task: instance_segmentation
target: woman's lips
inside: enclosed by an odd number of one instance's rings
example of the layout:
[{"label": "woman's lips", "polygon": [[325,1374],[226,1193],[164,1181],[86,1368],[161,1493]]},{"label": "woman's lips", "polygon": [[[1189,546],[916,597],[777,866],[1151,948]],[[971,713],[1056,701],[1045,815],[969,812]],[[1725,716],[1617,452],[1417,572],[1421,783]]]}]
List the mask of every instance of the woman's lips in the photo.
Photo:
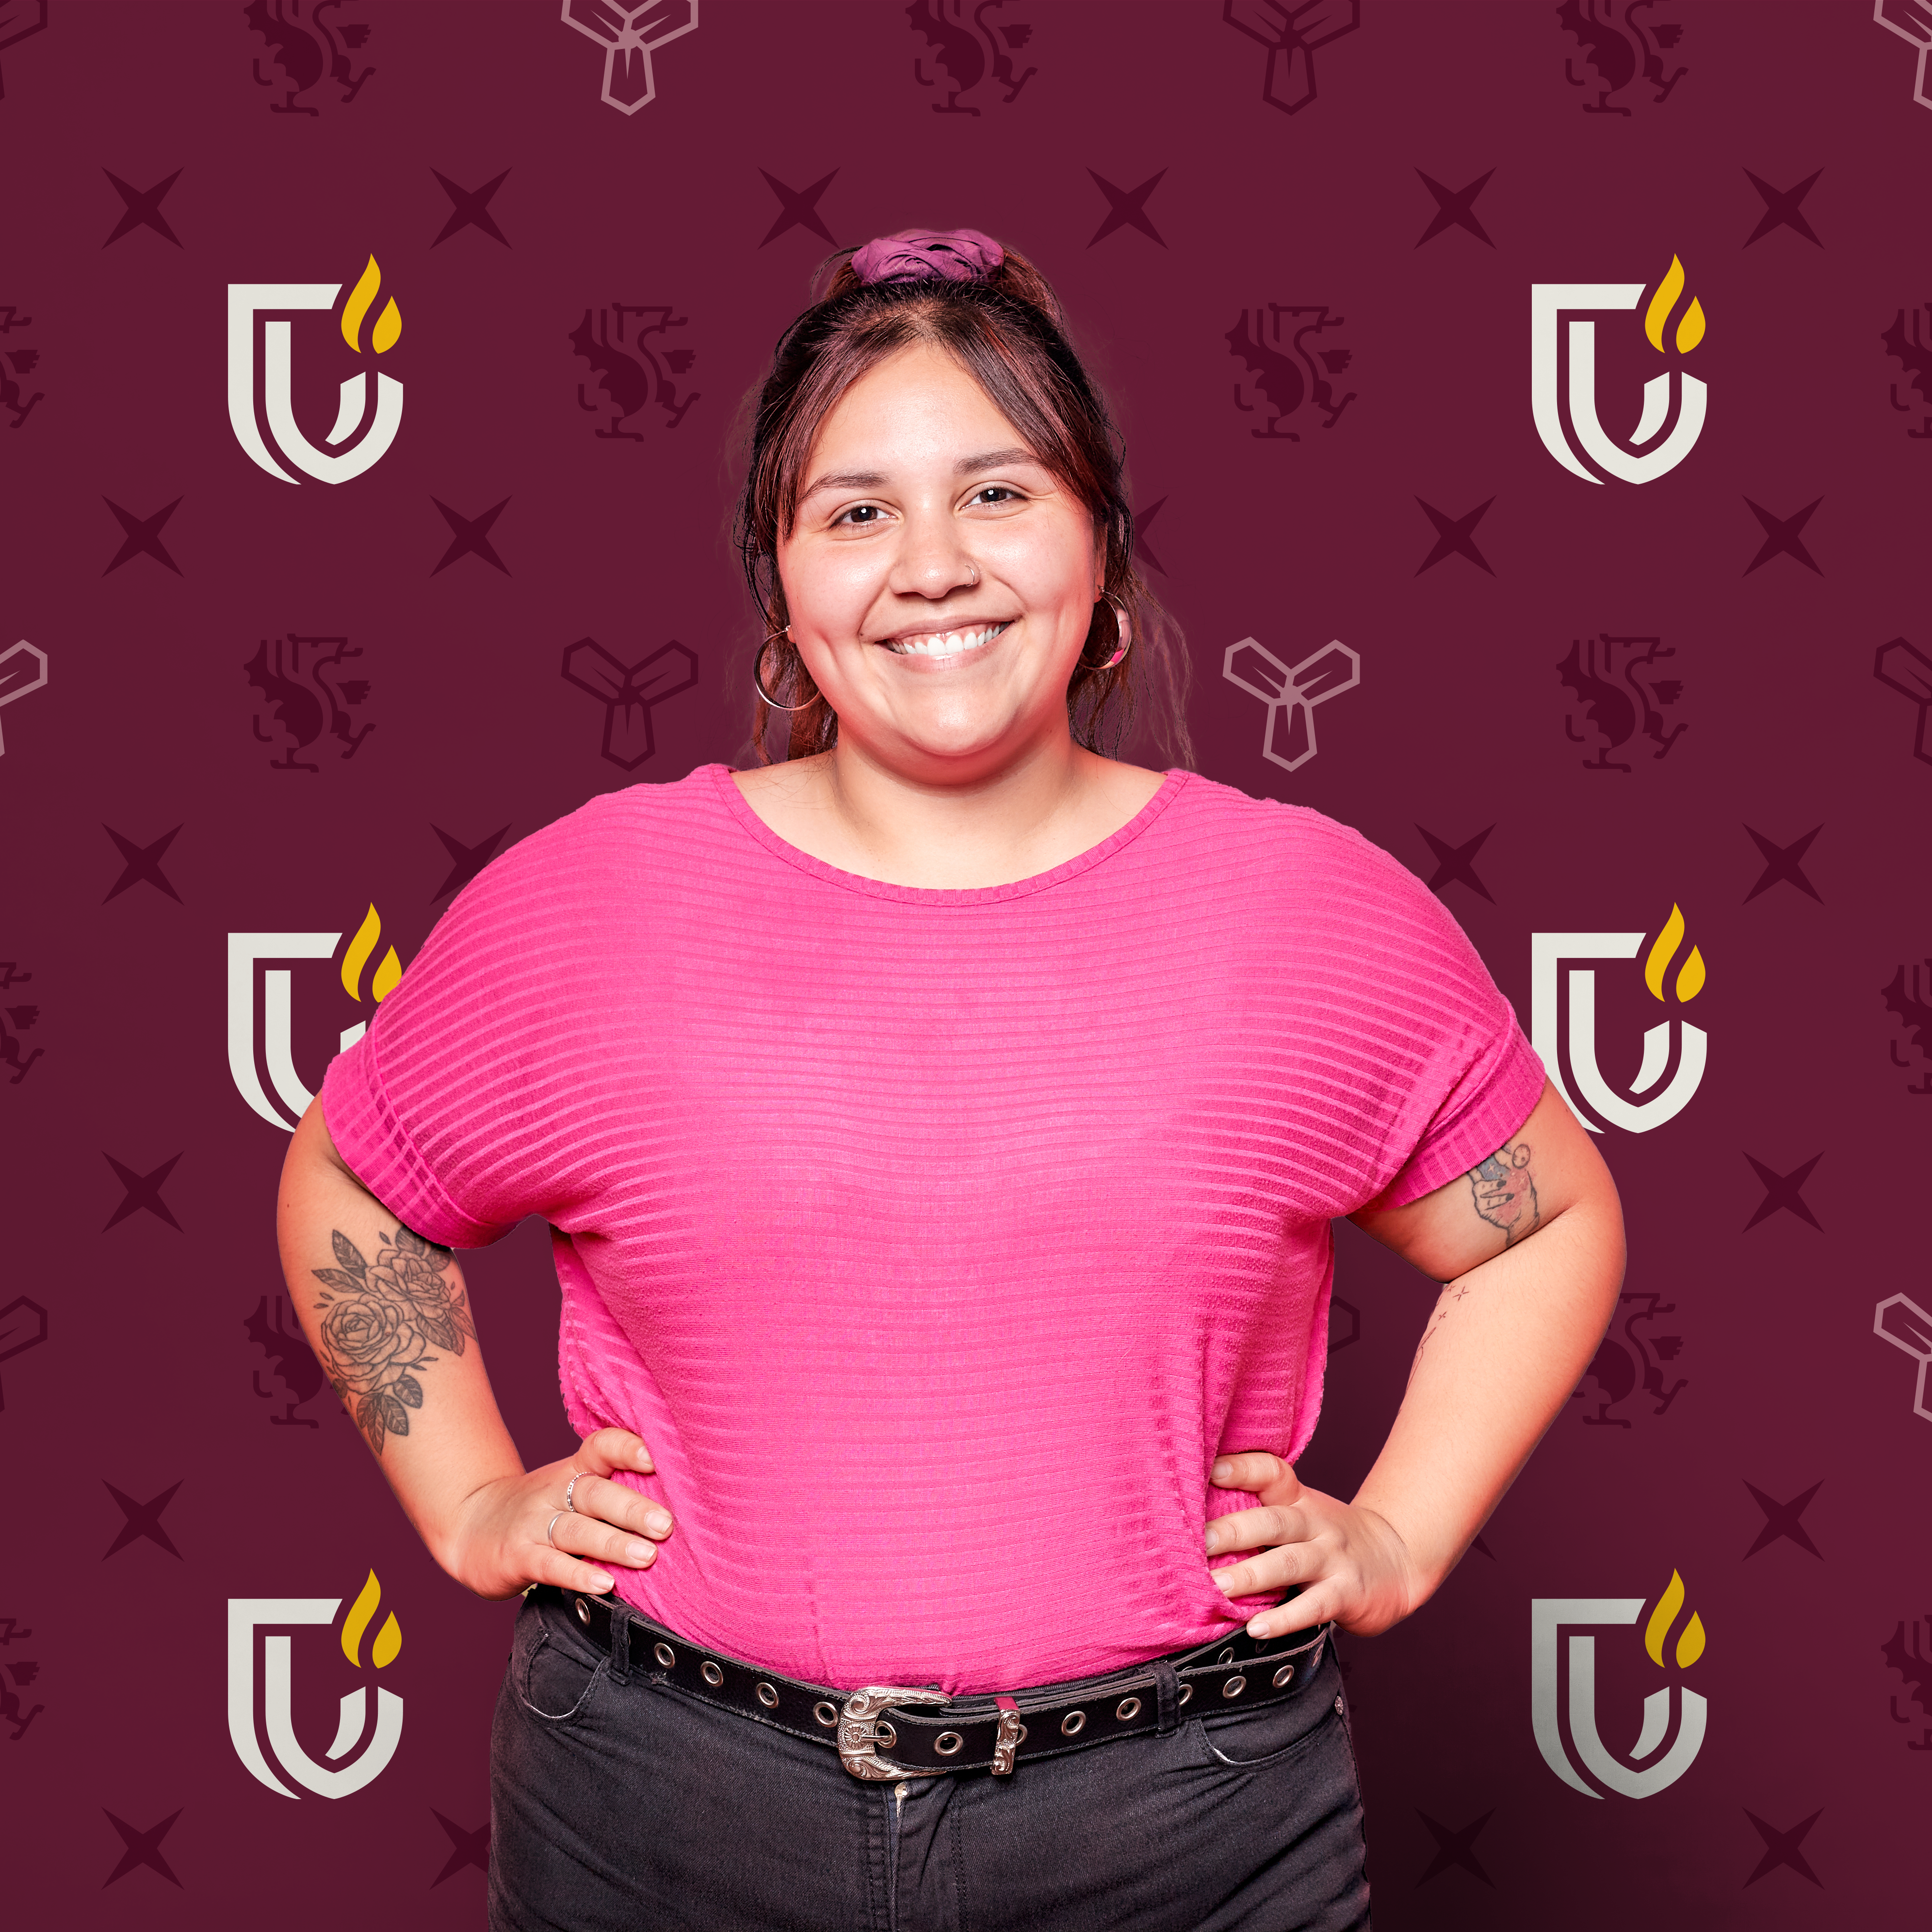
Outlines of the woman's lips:
[{"label": "woman's lips", "polygon": [[896,655],[935,658],[951,658],[986,646],[1004,632],[1012,620],[944,631],[917,634],[882,640],[886,649]]}]

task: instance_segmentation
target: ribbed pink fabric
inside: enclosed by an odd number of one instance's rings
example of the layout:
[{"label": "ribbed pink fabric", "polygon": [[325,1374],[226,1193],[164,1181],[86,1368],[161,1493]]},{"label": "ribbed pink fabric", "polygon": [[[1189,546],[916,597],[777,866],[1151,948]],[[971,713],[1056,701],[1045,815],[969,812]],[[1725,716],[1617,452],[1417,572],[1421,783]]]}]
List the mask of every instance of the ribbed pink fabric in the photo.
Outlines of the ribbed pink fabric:
[{"label": "ribbed pink fabric", "polygon": [[838,871],[780,840],[717,765],[597,799],[500,856],[455,899],[361,1042],[330,1066],[322,1097],[335,1144],[380,1201],[440,1244],[485,1244],[533,1212],[547,1218],[562,1289],[561,1386],[578,1431],[618,1423],[646,1438],[678,1528],[649,1571],[618,1574],[628,1600],[687,1637],[774,1670],[833,1685],[937,1682],[950,1692],[1007,1690],[1117,1667],[1227,1630],[1264,1600],[1232,1606],[1208,1579],[1204,1522],[1246,1501],[1209,1486],[1220,1450],[1302,1450],[1320,1408],[1335,1216],[1415,1198],[1468,1169],[1520,1126],[1541,1094],[1542,1067],[1468,940],[1429,891],[1378,848],[1326,818],[1176,771],[1130,824],[1052,872],[983,890],[901,888]]}]

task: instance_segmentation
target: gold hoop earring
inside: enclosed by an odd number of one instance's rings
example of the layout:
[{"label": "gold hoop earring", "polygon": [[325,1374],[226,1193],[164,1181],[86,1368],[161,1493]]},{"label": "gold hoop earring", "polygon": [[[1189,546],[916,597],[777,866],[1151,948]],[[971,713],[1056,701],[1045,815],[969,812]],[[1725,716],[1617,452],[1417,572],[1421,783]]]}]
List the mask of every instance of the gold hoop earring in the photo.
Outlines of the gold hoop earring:
[{"label": "gold hoop earring", "polygon": [[764,650],[777,640],[788,634],[790,627],[789,624],[766,634],[754,658],[753,675],[754,688],[761,700],[772,710],[788,712],[805,708],[817,700],[818,694],[800,704],[789,706],[780,704],[770,698],[764,688],[759,675]]},{"label": "gold hoop earring", "polygon": [[1126,656],[1134,638],[1130,616],[1123,601],[1113,593],[1103,592],[1096,602],[1104,602],[1112,606],[1117,619],[1117,640],[1113,654],[1102,663],[1095,665],[1081,665],[1081,669],[1093,672],[1105,671],[1117,666]]}]

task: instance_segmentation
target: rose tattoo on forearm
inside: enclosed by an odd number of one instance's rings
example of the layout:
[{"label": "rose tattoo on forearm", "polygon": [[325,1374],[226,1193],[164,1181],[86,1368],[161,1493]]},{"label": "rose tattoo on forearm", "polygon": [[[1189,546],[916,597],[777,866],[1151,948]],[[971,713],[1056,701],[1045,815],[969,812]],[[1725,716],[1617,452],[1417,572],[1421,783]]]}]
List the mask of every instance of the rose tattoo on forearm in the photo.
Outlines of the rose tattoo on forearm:
[{"label": "rose tattoo on forearm", "polygon": [[330,1289],[314,1304],[322,1316],[319,1351],[330,1384],[380,1456],[388,1436],[410,1433],[409,1410],[422,1407],[424,1396],[418,1373],[438,1359],[426,1350],[434,1346],[460,1356],[475,1334],[464,1292],[443,1278],[452,1256],[399,1223],[370,1262],[340,1231],[331,1231],[338,1268],[311,1270]]},{"label": "rose tattoo on forearm", "polygon": [[1531,1149],[1526,1142],[1504,1148],[1480,1163],[1468,1175],[1478,1215],[1504,1232],[1506,1249],[1534,1230],[1540,1221],[1540,1208],[1536,1188],[1529,1172]]}]

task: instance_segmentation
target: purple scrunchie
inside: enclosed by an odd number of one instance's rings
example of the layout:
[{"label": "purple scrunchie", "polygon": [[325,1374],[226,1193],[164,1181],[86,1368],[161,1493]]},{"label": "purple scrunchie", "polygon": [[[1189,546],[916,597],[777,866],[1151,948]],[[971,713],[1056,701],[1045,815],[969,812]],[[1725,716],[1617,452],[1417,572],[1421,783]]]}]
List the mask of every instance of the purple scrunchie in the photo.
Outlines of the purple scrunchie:
[{"label": "purple scrunchie", "polygon": [[874,238],[856,251],[851,260],[854,271],[862,284],[906,282],[932,278],[954,282],[985,278],[1000,268],[1005,257],[1000,244],[975,230],[933,231],[913,230]]}]

